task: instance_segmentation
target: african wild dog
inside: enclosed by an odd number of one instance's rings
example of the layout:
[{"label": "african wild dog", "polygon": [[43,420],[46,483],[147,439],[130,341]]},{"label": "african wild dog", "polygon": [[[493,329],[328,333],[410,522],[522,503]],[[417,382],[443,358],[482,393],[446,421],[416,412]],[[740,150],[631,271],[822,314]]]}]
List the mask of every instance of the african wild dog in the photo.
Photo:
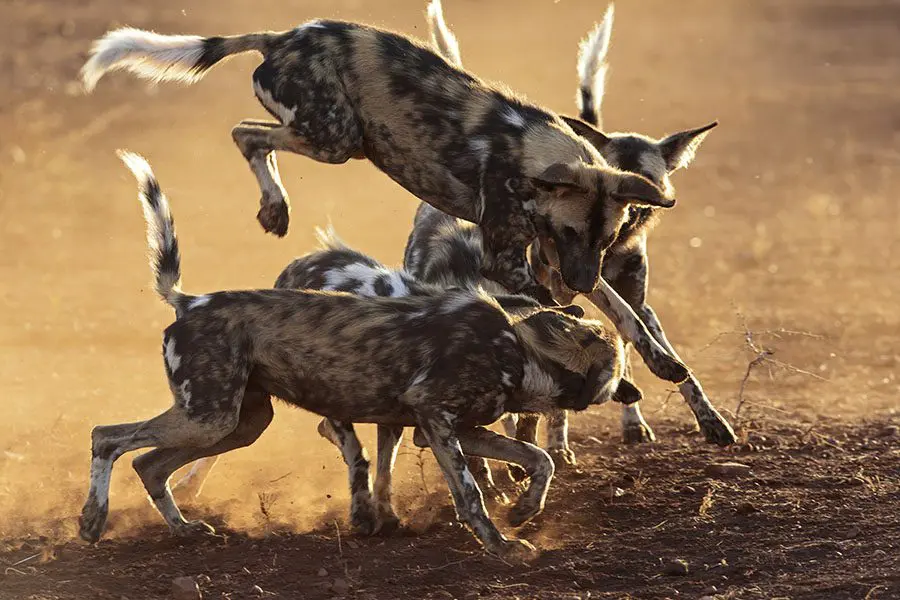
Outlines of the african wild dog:
[{"label": "african wild dog", "polygon": [[[600,108],[602,103],[608,66],[606,60],[613,23],[613,5],[610,4],[603,19],[580,44],[577,65],[579,80],[577,99],[580,119],[561,117],[578,133],[592,143],[611,166],[642,175],[670,195],[674,191],[669,177],[674,171],[688,166],[706,135],[717,123],[672,134],[660,140],[636,133],[602,133],[596,128],[601,126]],[[661,214],[654,207],[629,207],[627,216],[602,259],[601,276],[634,310],[655,338],[673,358],[679,356],[668,340],[655,313],[646,300],[648,268],[647,237]],[[567,243],[554,232],[547,236],[540,236],[530,248],[531,265],[538,279],[550,288],[558,302],[570,303],[577,294],[559,275],[558,266],[562,262],[555,249]],[[692,374],[678,388],[691,408],[707,441],[727,446],[735,441],[733,430],[710,403],[696,377]],[[446,25],[439,0],[432,0],[428,7],[427,16],[433,44],[448,60],[461,67],[461,59],[457,38]],[[623,407],[623,436],[626,443],[652,441],[656,438],[636,403]],[[563,413],[551,416],[548,429],[548,449],[574,465],[575,458],[568,446],[566,417]],[[520,437],[528,441],[536,441],[536,416],[528,416],[519,421]],[[586,297],[610,317],[610,298],[615,294],[602,294],[602,286]]]},{"label": "african wild dog", "polygon": [[416,426],[418,442],[430,446],[449,484],[459,519],[468,525],[487,550],[507,557],[524,557],[534,550],[528,542],[504,537],[487,515],[480,490],[466,467],[464,452],[520,464],[528,470],[530,486],[510,512],[510,523],[519,526],[542,511],[553,470],[552,459],[538,447],[492,433],[483,427],[507,411],[542,411],[561,406],[580,409],[616,397],[627,400],[639,398],[637,387],[623,379],[623,344],[598,323],[576,319],[558,310],[538,308],[522,318],[512,318],[488,295],[467,290],[449,291],[440,295],[397,298],[366,298],[346,293],[279,289],[220,292],[195,296],[181,292],[180,254],[169,205],[146,161],[128,152],[121,156],[137,178],[147,226],[156,291],[176,312],[176,321],[166,328],[163,340],[164,366],[175,404],[147,422],[94,427],[92,434],[91,486],[80,519],[80,537],[94,543],[103,532],[108,512],[108,492],[113,462],[126,452],[151,446],[155,449],[137,457],[133,464],[150,497],[174,534],[189,535],[212,531],[204,521],[185,521],[166,483],[174,471],[193,460],[252,444],[272,419],[271,396],[341,422],[372,422],[393,427]]},{"label": "african wild dog", "polygon": [[[468,269],[450,273],[440,286],[420,282],[401,269],[390,269],[368,256],[349,247],[338,238],[330,226],[326,231],[317,230],[320,249],[293,260],[278,276],[274,287],[280,289],[306,289],[347,292],[362,296],[400,297],[442,294],[449,287],[477,290],[482,283],[497,294],[495,298],[504,310],[516,315],[537,310],[541,305],[527,296],[500,295],[499,286],[478,275],[481,250],[479,245],[476,256],[472,257],[472,252],[448,250],[461,256],[459,262],[468,262]],[[402,427],[378,426],[377,467],[373,498],[368,459],[352,424],[324,418],[318,428],[319,433],[339,449],[348,467],[351,491],[351,525],[361,534],[388,533],[400,525],[391,501],[392,470],[403,431]],[[212,456],[195,461],[188,473],[172,488],[176,497],[197,497],[219,456]],[[469,464],[485,498],[503,504],[508,502],[505,495],[496,486],[483,461],[470,458]],[[560,308],[572,316],[583,317],[583,310],[576,305]],[[449,246],[459,240],[459,236],[448,236],[443,242]],[[459,233],[468,229],[458,228]]]},{"label": "african wild dog", "polygon": [[290,31],[257,33],[228,37],[168,36],[127,28],[111,31],[94,44],[81,76],[89,91],[108,70],[125,69],[147,79],[195,82],[218,62],[234,54],[256,51],[265,59],[252,75],[256,98],[279,122],[242,121],[231,134],[256,176],[263,194],[258,219],[266,230],[280,236],[286,234],[290,211],[273,152],[290,151],[327,163],[343,163],[352,158],[366,158],[417,197],[451,215],[480,224],[485,246],[484,274],[512,291],[529,293],[545,304],[555,303],[547,288],[537,283],[527,259],[527,247],[539,233],[556,239],[563,279],[570,288],[587,293],[596,288],[601,258],[633,206],[669,208],[676,202],[642,176],[610,168],[595,147],[558,116],[454,66],[420,42],[395,33],[355,23],[316,19]]}]

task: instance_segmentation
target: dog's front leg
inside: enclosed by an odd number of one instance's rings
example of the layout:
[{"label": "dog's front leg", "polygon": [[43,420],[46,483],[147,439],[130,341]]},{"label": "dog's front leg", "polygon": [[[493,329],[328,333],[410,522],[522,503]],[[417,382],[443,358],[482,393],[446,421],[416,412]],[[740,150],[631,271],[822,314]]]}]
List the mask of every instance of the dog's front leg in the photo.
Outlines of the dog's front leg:
[{"label": "dog's front leg", "polygon": [[482,427],[477,427],[470,430],[461,430],[458,435],[462,449],[469,456],[480,456],[519,465],[523,468],[530,480],[528,488],[509,512],[509,524],[518,527],[543,511],[547,493],[554,471],[553,461],[545,451],[535,445],[503,436]]},{"label": "dog's front leg", "polygon": [[[608,261],[604,266],[604,275],[609,274],[612,286],[634,310],[655,340],[676,360],[683,362],[667,338],[657,315],[646,301],[648,281],[649,267],[645,244],[639,244],[639,250],[619,257],[614,261]],[[733,431],[725,419],[718,413],[704,393],[700,383],[691,372],[687,379],[680,384],[679,390],[691,409],[706,440],[724,446],[734,443],[736,439]],[[639,427],[643,421],[636,405],[625,405],[623,415],[626,441],[642,441],[637,437],[643,437]],[[648,427],[647,431],[651,442],[653,435]]]},{"label": "dog's front leg", "polygon": [[549,289],[538,281],[528,261],[528,247],[536,237],[536,230],[531,218],[524,210],[520,199],[504,184],[499,184],[491,178],[486,177],[482,185],[481,199],[484,204],[479,224],[482,235],[483,257],[481,272],[483,276],[500,284],[511,293],[523,293],[533,297],[542,304],[548,306],[558,306]]},{"label": "dog's front leg", "polygon": [[343,459],[348,468],[348,474],[351,496],[351,524],[353,529],[364,535],[372,535],[378,531],[378,523],[375,506],[372,499],[372,489],[369,468],[370,464],[367,455],[356,434],[353,424],[330,419],[323,419],[318,425],[318,433],[331,442],[340,450]]},{"label": "dog's front leg", "polygon": [[601,276],[596,289],[586,296],[592,303],[611,319],[620,335],[626,340],[632,343],[647,365],[655,375],[667,381],[678,383],[685,381],[689,375],[687,367],[668,353],[666,349],[656,340],[635,312],[609,284]]},{"label": "dog's front leg", "polygon": [[[695,416],[701,431],[707,441],[722,446],[727,446],[735,443],[737,439],[733,430],[729,424],[715,408],[705,394],[699,381],[693,374],[689,373],[688,378],[679,385],[679,391],[691,409]],[[663,347],[677,360],[682,361],[668,340],[656,314],[649,304],[644,303],[637,310],[638,314],[650,331]]]},{"label": "dog's front leg", "polygon": [[468,468],[452,418],[448,413],[440,411],[430,411],[418,417],[419,430],[425,437],[446,479],[453,497],[458,519],[469,526],[487,551],[507,559],[520,559],[531,555],[535,548],[523,540],[508,539],[501,533],[490,519],[485,508],[482,494]]}]

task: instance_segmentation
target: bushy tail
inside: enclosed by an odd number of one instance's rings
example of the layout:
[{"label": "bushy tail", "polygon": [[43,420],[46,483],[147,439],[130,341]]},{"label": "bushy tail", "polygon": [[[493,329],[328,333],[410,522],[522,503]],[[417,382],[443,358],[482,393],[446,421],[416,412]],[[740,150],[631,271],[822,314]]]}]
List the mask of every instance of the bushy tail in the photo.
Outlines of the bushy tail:
[{"label": "bushy tail", "polygon": [[92,91],[101,77],[108,71],[125,69],[142,78],[154,81],[179,81],[185,83],[195,83],[214,65],[225,58],[234,54],[252,51],[264,52],[275,33],[255,33],[237,36],[205,38],[191,35],[164,35],[132,28],[121,28],[110,32],[94,42],[90,51],[90,57],[81,70],[81,77],[86,91]]},{"label": "bushy tail", "polygon": [[431,0],[427,7],[426,17],[433,45],[440,55],[456,67],[462,68],[462,64],[459,47],[457,39],[447,26],[444,19],[440,0]]},{"label": "bushy tail", "polygon": [[329,223],[326,228],[315,227],[315,236],[319,245],[322,250],[352,250],[337,234],[333,224]]},{"label": "bushy tail", "polygon": [[608,66],[606,59],[610,41],[614,15],[614,5],[610,4],[602,21],[588,35],[580,44],[577,65],[579,80],[579,88],[576,100],[580,113],[581,119],[598,127],[602,127],[601,112],[600,108],[602,103]]},{"label": "bushy tail", "polygon": [[168,202],[149,164],[143,157],[131,152],[120,150],[116,153],[132,172],[138,183],[139,198],[142,204],[147,227],[147,239],[150,252],[150,264],[155,277],[155,290],[162,299],[179,313],[185,300],[191,298],[181,292],[181,271],[179,247],[173,219]]}]

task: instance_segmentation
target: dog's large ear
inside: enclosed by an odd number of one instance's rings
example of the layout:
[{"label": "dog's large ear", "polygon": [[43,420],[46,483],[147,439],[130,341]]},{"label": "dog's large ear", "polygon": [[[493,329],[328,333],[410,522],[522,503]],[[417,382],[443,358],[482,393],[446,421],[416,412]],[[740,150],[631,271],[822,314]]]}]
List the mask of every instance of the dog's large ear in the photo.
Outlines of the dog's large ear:
[{"label": "dog's large ear", "polygon": [[576,304],[567,305],[561,306],[556,310],[568,315],[579,319],[583,318],[585,313],[584,309],[580,306]]},{"label": "dog's large ear", "polygon": [[667,197],[660,188],[642,176],[625,172],[618,172],[614,178],[614,187],[609,194],[612,198],[638,206],[665,208],[672,208],[676,203],[675,199]]},{"label": "dog's large ear", "polygon": [[539,175],[531,180],[536,184],[546,189],[556,191],[563,189],[573,190],[578,189],[587,191],[582,175],[582,171],[577,163],[554,163],[549,166]]},{"label": "dog's large ear", "polygon": [[668,136],[659,142],[658,146],[666,163],[666,167],[668,172],[687,167],[693,159],[697,150],[710,130],[717,126],[719,122],[715,121],[700,128],[679,132]]},{"label": "dog's large ear", "polygon": [[610,138],[602,132],[586,122],[576,118],[567,116],[561,116],[562,120],[573,129],[575,133],[586,139],[599,151],[609,143]]}]

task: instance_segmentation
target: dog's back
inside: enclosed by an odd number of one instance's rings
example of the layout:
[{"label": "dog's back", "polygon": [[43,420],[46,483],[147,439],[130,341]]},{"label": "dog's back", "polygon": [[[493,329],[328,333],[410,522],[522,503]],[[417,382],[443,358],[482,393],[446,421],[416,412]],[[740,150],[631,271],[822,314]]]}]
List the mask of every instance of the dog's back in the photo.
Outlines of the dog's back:
[{"label": "dog's back", "polygon": [[420,281],[444,288],[457,287],[472,289],[481,288],[493,295],[503,295],[511,293],[497,283],[484,277],[481,273],[484,254],[481,231],[474,225],[446,214],[423,202],[416,212],[413,226],[404,253],[404,270]]}]

